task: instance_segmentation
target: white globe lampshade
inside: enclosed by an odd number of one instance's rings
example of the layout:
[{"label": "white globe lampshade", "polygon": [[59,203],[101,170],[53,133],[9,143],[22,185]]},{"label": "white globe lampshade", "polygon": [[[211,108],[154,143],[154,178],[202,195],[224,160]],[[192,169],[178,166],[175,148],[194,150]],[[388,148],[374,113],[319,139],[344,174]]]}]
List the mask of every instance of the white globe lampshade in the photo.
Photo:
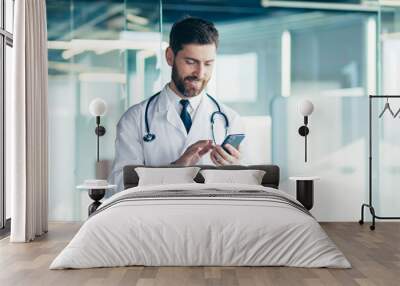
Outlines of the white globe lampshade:
[{"label": "white globe lampshade", "polygon": [[107,108],[107,103],[103,100],[99,98],[96,98],[91,101],[89,105],[89,112],[94,116],[103,116],[106,114]]},{"label": "white globe lampshade", "polygon": [[313,112],[314,108],[314,106],[311,101],[307,100],[304,100],[300,102],[299,107],[299,112],[304,116],[308,116]]}]

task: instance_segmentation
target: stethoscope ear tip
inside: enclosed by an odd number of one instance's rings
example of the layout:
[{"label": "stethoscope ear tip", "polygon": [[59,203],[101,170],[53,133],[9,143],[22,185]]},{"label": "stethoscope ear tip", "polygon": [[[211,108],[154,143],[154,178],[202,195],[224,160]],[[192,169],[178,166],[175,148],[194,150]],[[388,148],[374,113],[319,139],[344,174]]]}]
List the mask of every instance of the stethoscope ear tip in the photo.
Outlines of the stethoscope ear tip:
[{"label": "stethoscope ear tip", "polygon": [[144,141],[146,142],[150,142],[154,140],[156,136],[154,135],[156,134],[147,133],[149,134],[146,134],[143,138]]}]

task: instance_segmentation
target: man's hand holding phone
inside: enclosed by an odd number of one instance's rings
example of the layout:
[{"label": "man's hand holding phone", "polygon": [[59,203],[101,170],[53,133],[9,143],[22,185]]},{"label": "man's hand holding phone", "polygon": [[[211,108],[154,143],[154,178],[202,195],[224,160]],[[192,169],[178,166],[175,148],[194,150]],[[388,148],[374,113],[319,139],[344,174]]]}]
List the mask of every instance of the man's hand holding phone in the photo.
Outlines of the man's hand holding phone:
[{"label": "man's hand holding phone", "polygon": [[223,143],[219,147],[219,145],[215,146],[210,154],[210,157],[214,164],[218,166],[225,165],[236,165],[240,164],[241,153],[238,149],[241,142],[245,136],[244,134],[231,134],[226,137]]}]

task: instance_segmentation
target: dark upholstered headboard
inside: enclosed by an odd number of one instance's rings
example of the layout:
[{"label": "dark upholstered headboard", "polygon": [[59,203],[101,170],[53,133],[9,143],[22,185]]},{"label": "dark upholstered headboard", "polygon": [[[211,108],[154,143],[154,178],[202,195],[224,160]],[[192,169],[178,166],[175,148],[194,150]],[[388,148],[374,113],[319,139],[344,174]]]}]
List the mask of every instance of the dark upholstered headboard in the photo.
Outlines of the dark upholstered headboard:
[{"label": "dark upholstered headboard", "polygon": [[[262,180],[262,186],[270,187],[278,189],[280,177],[279,167],[276,165],[264,165],[232,166],[224,166],[218,167],[211,165],[195,165],[203,169],[213,169],[236,170],[246,170],[251,169],[262,170],[267,171]],[[165,166],[154,166],[132,165],[128,165],[124,167],[123,172],[124,189],[135,187],[138,185],[139,178],[137,174],[134,169],[137,167],[160,168],[158,167],[171,168],[181,168],[181,166],[175,166],[171,165]],[[204,183],[204,179],[200,173],[193,179],[198,183]]]}]

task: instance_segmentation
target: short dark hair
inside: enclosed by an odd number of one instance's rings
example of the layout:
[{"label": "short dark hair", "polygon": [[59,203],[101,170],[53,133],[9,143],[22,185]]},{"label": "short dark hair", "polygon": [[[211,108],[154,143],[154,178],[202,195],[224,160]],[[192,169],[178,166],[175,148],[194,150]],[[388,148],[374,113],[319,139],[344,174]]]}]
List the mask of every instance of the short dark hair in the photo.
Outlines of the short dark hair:
[{"label": "short dark hair", "polygon": [[185,44],[201,44],[199,45],[214,44],[218,48],[218,39],[219,37],[218,32],[213,23],[203,19],[195,17],[186,17],[181,20],[175,23],[172,27],[170,34],[170,46],[175,54],[181,50]]}]

